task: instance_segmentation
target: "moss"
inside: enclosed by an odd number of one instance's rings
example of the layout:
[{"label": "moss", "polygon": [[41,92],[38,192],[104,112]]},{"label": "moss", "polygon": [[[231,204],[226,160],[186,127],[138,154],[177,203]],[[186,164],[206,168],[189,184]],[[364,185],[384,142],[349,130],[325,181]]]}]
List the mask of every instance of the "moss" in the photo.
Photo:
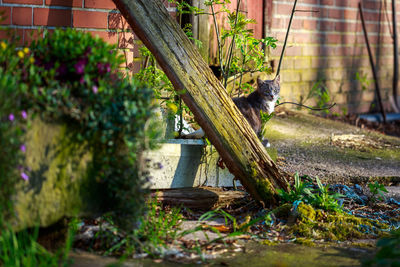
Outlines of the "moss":
[{"label": "moss", "polygon": [[257,166],[256,162],[252,162],[249,167],[251,175],[252,175],[252,181],[254,181],[255,187],[255,189],[257,193],[262,199],[265,204],[268,203],[274,203],[277,197],[277,195],[271,183],[268,179],[269,178],[262,178],[258,177]]},{"label": "moss", "polygon": [[315,245],[314,241],[310,239],[304,238],[296,238],[296,241],[295,239],[294,243],[307,246],[310,247],[314,247]]},{"label": "moss", "polygon": [[[14,208],[16,215],[15,228],[18,229],[25,226],[30,227],[38,223],[42,226],[47,226],[57,221],[64,216],[72,216],[78,213],[86,213],[96,206],[98,207],[101,202],[99,193],[95,199],[96,184],[90,175],[91,164],[92,160],[92,154],[86,150],[84,145],[72,141],[68,135],[68,128],[64,125],[48,124],[38,119],[34,119],[31,129],[27,132],[26,139],[27,149],[24,167],[28,170],[29,181],[20,181],[16,187],[16,193],[13,198]],[[94,208],[92,212],[97,212]]]},{"label": "moss", "polygon": [[372,236],[376,236],[381,234],[383,229],[388,229],[387,225],[367,219],[353,216],[346,213],[341,213],[333,212],[329,213],[321,210],[315,210],[309,204],[300,203],[297,209],[297,222],[291,227],[290,232],[298,236],[306,238],[331,240],[334,241],[344,241],[350,239],[355,239],[368,238]]},{"label": "moss", "polygon": [[261,243],[261,244],[269,246],[274,246],[280,244],[276,241],[272,241],[267,239],[265,241],[264,239]]},{"label": "moss", "polygon": [[287,220],[290,214],[292,207],[292,205],[288,203],[286,203],[274,209],[272,212],[277,218]]}]

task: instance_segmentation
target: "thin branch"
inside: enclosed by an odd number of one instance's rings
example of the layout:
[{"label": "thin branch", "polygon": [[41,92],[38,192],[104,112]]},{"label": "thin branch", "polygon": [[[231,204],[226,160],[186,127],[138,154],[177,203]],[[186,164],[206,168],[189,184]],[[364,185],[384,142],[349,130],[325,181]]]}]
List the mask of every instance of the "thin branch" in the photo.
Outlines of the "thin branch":
[{"label": "thin branch", "polygon": [[307,108],[311,110],[317,111],[328,110],[335,106],[337,104],[335,103],[334,103],[327,107],[319,108],[311,107],[306,105],[293,102],[284,102],[280,103],[274,106],[277,107],[284,104],[291,104],[296,105],[298,106]]},{"label": "thin branch", "polygon": [[213,4],[211,4],[211,9],[213,17],[215,30],[216,31],[218,47],[218,50],[220,65],[221,70],[223,77],[225,73],[224,67],[223,69],[222,52],[221,39],[218,27],[218,24],[216,18],[216,14],[214,10]]},{"label": "thin branch", "polygon": [[289,22],[288,28],[286,34],[284,43],[278,65],[276,77],[277,76],[279,75],[282,61],[286,46],[289,34],[290,29],[292,22],[295,11],[296,6],[297,2],[297,0],[295,0],[292,10]]},{"label": "thin branch", "polygon": [[317,10],[301,10],[298,9],[294,11],[297,12],[312,12],[317,13],[321,11]]},{"label": "thin branch", "polygon": [[[227,81],[229,73],[232,57],[234,44],[235,44],[235,41],[236,33],[232,38],[232,39],[229,50],[228,55],[227,61],[225,67],[226,65],[226,70],[224,78],[224,86],[226,89],[227,83]],[[237,23],[238,19],[239,9],[241,0],[238,0],[237,4],[235,21],[234,30],[236,30]]]}]

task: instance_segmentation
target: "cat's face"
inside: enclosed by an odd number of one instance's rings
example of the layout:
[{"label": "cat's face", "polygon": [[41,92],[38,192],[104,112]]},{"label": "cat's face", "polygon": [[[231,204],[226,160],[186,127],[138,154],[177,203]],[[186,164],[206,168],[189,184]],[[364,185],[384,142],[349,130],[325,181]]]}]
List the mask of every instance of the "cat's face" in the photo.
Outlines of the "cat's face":
[{"label": "cat's face", "polygon": [[260,95],[263,99],[263,111],[269,113],[267,114],[271,114],[274,110],[275,104],[279,97],[280,89],[280,77],[279,75],[273,80],[262,80],[258,78],[257,81],[257,90]]}]

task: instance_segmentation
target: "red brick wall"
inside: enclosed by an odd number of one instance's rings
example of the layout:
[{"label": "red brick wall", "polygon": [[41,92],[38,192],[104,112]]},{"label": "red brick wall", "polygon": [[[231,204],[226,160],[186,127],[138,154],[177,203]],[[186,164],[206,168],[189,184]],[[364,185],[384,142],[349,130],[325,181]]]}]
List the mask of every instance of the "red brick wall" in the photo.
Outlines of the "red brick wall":
[{"label": "red brick wall", "polygon": [[[21,45],[30,43],[32,33],[36,30],[46,28],[50,30],[59,27],[73,27],[77,29],[89,32],[102,38],[106,41],[113,44],[118,44],[118,46],[125,55],[127,59],[127,67],[131,70],[135,71],[138,67],[138,46],[140,42],[132,32],[126,22],[121,16],[117,10],[112,0],[0,0],[0,15],[2,11],[5,19],[0,22],[0,38],[8,38],[7,31],[12,31],[19,35]],[[164,0],[166,7],[171,13],[175,12],[175,8],[170,4]],[[40,37],[40,35],[33,38]]]},{"label": "red brick wall", "polygon": [[[365,44],[356,0],[299,0],[297,9],[320,11],[313,13],[296,12],[281,72],[282,86],[282,95],[284,99],[297,101],[308,94],[309,90],[318,82],[331,93],[333,100],[339,104],[337,110],[345,108],[350,112],[367,111],[375,97],[374,87]],[[116,43],[126,56],[128,69],[134,71],[138,69],[138,46],[140,42],[128,28],[127,24],[121,17],[111,0],[0,0],[0,12],[4,12],[6,18],[0,24],[11,29],[21,36],[21,44],[30,41],[32,31],[39,28],[73,27],[97,35],[111,43]],[[390,0],[388,0],[387,15],[384,14],[383,0],[361,0],[364,4],[365,16],[374,55],[384,98],[387,104],[392,80],[392,53],[391,24],[386,20],[391,18]],[[293,0],[267,0],[265,8],[273,15],[269,19],[265,13],[266,31],[267,35],[277,37],[281,48],[289,19]],[[262,17],[256,10],[260,10],[261,0],[242,0],[243,4],[249,15],[261,21]],[[356,80],[356,73],[367,76],[370,83],[363,91],[361,82]],[[277,63],[281,49],[271,50],[271,58]],[[167,7],[171,13],[175,12],[174,7],[164,0]],[[255,27],[256,35],[261,34],[260,27]],[[4,29],[0,33],[0,38],[6,37]],[[397,9],[400,13],[400,0]],[[256,2],[258,6],[252,6]]]},{"label": "red brick wall", "polygon": [[[282,68],[281,76],[283,83],[282,94],[286,100],[300,101],[301,96],[305,96],[316,82],[320,81],[331,94],[335,102],[339,103],[337,110],[344,108],[351,112],[364,112],[369,110],[371,103],[375,98],[374,85],[358,9],[358,0],[299,0],[296,9],[303,10],[315,10],[320,12],[310,13],[296,12],[294,18],[287,48]],[[389,107],[388,95],[392,85],[393,67],[393,48],[391,34],[391,23],[388,23],[387,17],[391,22],[391,1],[387,1],[388,7],[383,6],[383,0],[362,0],[364,9],[364,15],[371,45],[378,72],[379,80],[386,103]],[[294,0],[273,0],[273,15],[271,28],[266,31],[271,35],[276,36],[279,41],[279,47],[282,46]],[[362,84],[356,78],[357,73],[367,76],[370,83],[363,91]],[[277,64],[281,49],[279,48],[270,53]],[[400,12],[400,0],[397,4],[397,12]]]}]

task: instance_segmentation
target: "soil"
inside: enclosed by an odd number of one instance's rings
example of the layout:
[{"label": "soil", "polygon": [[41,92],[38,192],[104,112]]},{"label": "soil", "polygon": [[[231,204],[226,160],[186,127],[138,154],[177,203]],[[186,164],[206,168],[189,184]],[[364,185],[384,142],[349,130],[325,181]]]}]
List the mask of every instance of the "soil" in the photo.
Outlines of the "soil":
[{"label": "soil", "polygon": [[266,135],[277,155],[277,163],[284,170],[290,173],[297,172],[301,175],[317,176],[324,181],[331,183],[366,183],[371,180],[387,181],[388,184],[395,184],[400,182],[400,138],[383,134],[377,131],[354,126],[343,122],[344,118],[339,121],[314,116],[307,113],[278,109],[276,115],[267,123]]}]

